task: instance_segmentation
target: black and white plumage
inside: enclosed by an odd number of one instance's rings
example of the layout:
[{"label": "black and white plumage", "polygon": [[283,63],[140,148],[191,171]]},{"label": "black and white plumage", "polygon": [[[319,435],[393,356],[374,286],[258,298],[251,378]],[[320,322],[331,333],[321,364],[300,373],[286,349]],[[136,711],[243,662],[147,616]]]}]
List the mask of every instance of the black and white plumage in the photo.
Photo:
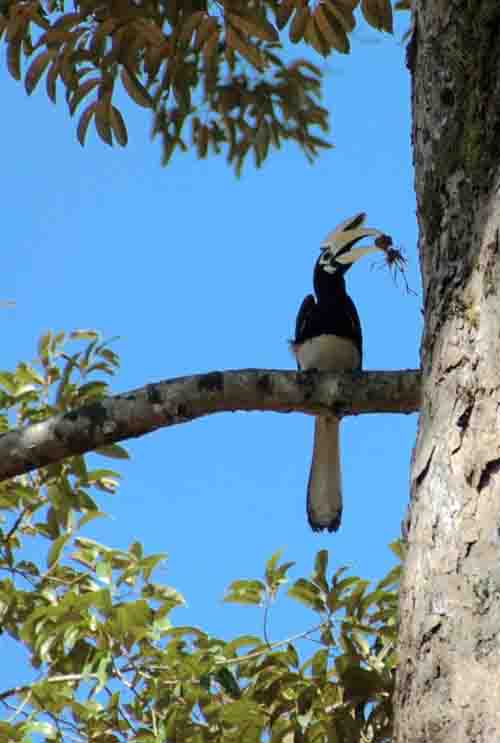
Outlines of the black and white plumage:
[{"label": "black and white plumage", "polygon": [[[362,365],[362,330],[356,307],[347,293],[344,276],[351,266],[363,256],[380,250],[376,245],[354,248],[355,244],[365,237],[383,235],[377,230],[362,227],[367,215],[359,213],[339,225],[327,237],[321,246],[321,253],[315,265],[313,280],[315,296],[310,294],[303,300],[297,316],[295,338],[290,345],[300,370],[310,370],[339,371],[360,369]],[[334,416],[318,416],[315,420],[314,444],[307,493],[307,512],[310,525],[314,531],[336,531],[340,525],[342,513],[342,498],[339,437],[339,418]]]}]

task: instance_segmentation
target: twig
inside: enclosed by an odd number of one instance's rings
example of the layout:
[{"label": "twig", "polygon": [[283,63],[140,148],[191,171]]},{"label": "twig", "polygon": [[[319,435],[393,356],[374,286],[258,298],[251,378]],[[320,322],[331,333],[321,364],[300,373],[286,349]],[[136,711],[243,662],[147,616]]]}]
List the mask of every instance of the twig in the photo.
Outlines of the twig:
[{"label": "twig", "polygon": [[258,650],[243,656],[239,656],[235,658],[220,660],[216,661],[215,665],[221,665],[225,666],[229,664],[234,664],[239,663],[259,657],[266,654],[269,650],[273,650],[281,646],[289,644],[301,639],[309,638],[310,635],[319,630],[324,626],[324,622],[309,630],[292,636],[286,639],[274,642],[275,643],[268,644],[268,648],[262,650]]}]

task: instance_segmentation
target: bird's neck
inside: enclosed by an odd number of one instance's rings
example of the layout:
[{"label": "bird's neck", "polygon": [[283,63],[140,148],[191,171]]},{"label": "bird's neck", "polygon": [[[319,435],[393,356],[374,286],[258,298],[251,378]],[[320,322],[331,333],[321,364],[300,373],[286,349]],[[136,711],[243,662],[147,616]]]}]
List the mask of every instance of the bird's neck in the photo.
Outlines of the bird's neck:
[{"label": "bird's neck", "polygon": [[329,274],[320,269],[315,271],[314,280],[314,288],[318,304],[335,304],[342,298],[346,296],[346,287],[344,278],[342,274],[338,272],[334,274]]}]

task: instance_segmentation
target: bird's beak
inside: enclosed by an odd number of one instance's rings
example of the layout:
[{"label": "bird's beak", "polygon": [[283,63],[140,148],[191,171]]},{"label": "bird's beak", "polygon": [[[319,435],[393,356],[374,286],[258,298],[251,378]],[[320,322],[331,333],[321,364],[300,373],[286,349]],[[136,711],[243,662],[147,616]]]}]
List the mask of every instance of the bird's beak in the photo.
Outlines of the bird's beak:
[{"label": "bird's beak", "polygon": [[326,237],[321,246],[322,250],[334,248],[334,258],[336,262],[345,265],[351,265],[365,255],[381,250],[376,245],[354,248],[354,244],[367,237],[380,237],[383,233],[376,229],[366,228],[359,225],[351,228],[340,231],[337,229],[332,232]]},{"label": "bird's beak", "polygon": [[321,245],[322,249],[335,247],[339,250],[348,245],[353,244],[366,237],[380,237],[383,233],[376,229],[370,228],[365,228],[361,226],[358,226],[353,228],[340,231],[337,228],[328,234]]},{"label": "bird's beak", "polygon": [[345,253],[335,256],[335,262],[339,263],[343,265],[352,265],[361,258],[369,254],[375,253],[380,251],[382,249],[374,245],[369,246],[354,248],[354,247]]}]

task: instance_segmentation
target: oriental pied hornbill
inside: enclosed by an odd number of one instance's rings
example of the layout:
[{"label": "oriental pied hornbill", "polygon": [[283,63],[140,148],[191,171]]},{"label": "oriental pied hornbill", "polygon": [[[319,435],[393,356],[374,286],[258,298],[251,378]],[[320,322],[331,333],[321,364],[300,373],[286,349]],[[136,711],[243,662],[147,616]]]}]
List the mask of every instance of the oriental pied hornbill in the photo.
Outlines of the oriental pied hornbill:
[{"label": "oriental pied hornbill", "polygon": [[[351,266],[364,255],[380,250],[376,245],[354,248],[357,242],[368,236],[380,237],[383,233],[362,226],[367,216],[363,213],[359,213],[339,225],[327,237],[321,246],[321,253],[315,265],[313,279],[315,297],[311,294],[305,297],[297,315],[295,338],[290,344],[300,370],[322,370],[337,371],[362,369],[362,330],[357,310],[346,289],[344,276]],[[307,512],[310,525],[314,531],[336,531],[340,526],[342,511],[342,498],[339,441],[339,418],[334,416],[318,416],[315,420],[314,444],[307,493]]]}]

